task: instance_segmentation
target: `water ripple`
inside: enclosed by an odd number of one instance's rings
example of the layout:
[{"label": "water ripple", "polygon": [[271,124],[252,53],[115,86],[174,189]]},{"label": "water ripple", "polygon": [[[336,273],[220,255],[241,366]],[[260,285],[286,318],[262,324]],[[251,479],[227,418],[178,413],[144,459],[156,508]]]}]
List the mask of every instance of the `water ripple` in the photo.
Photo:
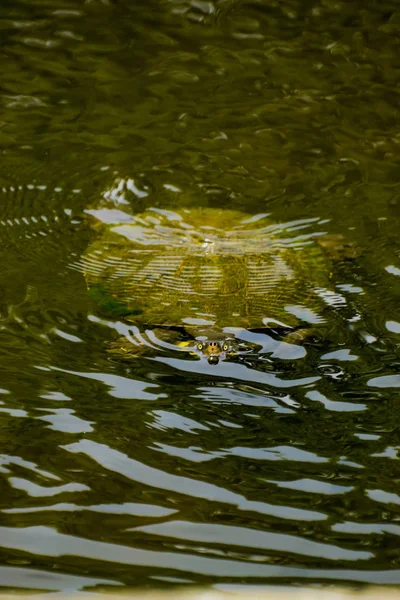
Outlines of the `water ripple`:
[{"label": "water ripple", "polygon": [[[400,293],[398,79],[398,15],[392,1],[356,0],[345,5],[328,1],[300,2],[174,1],[48,0],[40,2],[19,0],[3,3],[1,16],[0,173],[0,380],[1,585],[12,590],[80,592],[139,586],[205,584],[228,588],[254,584],[400,583],[398,552],[399,520],[398,459]],[[199,242],[204,243],[198,301],[175,338],[133,316],[105,310],[89,297],[86,278],[101,275],[107,267],[122,290],[129,280],[131,294],[156,310],[154,276],[164,277],[162,290],[194,291],[193,269],[179,272],[183,249]],[[225,271],[211,256],[238,258],[245,247],[252,251],[243,280],[264,307],[259,330],[238,329],[231,318],[221,332],[238,343],[237,351],[213,367],[193,351],[191,332],[212,322],[216,302],[207,307],[204,298],[217,292]],[[256,260],[262,249],[297,257],[318,242],[323,264],[292,280],[292,291],[284,303],[285,320],[266,312],[265,293],[281,293],[283,281],[297,271],[277,253],[267,265]],[[161,252],[145,271],[141,261],[92,252],[101,226],[118,228],[121,237],[155,243]],[[272,319],[306,324],[310,337],[290,341],[282,332],[265,329]],[[229,235],[218,242],[215,224],[201,220],[191,227],[187,217],[189,210],[201,215],[230,215]],[[220,294],[222,314],[231,295]],[[316,296],[316,304],[308,302],[308,290]],[[243,316],[253,312],[244,301]],[[144,271],[149,281],[138,286]]]}]

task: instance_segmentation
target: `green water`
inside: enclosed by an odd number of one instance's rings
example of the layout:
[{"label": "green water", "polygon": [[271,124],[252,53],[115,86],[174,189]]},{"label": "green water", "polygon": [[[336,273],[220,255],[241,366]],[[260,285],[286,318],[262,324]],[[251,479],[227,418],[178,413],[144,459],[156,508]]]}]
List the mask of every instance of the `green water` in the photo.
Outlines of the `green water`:
[{"label": "green water", "polygon": [[[400,404],[400,243],[399,239],[400,195],[400,10],[397,2],[366,0],[341,1],[139,0],[5,0],[0,9],[0,394],[0,587],[18,590],[112,590],[126,586],[163,587],[175,582],[221,586],[330,583],[400,583],[400,488],[398,415]],[[337,261],[325,299],[332,328],[322,342],[306,344],[296,358],[274,353],[275,345],[263,338],[264,351],[253,360],[227,360],[214,367],[160,346],[156,354],[123,361],[105,351],[125,325],[115,316],[104,317],[89,298],[79,261],[95,234],[84,219],[85,211],[106,202],[135,213],[150,207],[175,209],[198,206],[228,207],[256,215],[268,213],[277,223],[303,222],[301,233],[341,234],[359,250],[357,258]]]}]

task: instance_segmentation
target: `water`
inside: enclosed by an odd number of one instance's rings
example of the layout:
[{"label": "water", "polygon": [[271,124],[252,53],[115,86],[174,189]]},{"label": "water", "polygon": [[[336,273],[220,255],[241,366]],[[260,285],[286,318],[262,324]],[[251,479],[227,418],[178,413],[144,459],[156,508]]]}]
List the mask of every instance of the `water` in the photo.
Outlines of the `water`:
[{"label": "water", "polygon": [[[0,585],[7,589],[78,591],[209,583],[221,587],[259,584],[364,583],[400,584],[400,497],[398,459],[400,241],[398,236],[399,194],[399,14],[396,2],[262,2],[176,0],[154,2],[47,0],[6,2],[0,10],[2,82],[0,92],[0,253],[1,475]],[[147,208],[228,207],[256,215],[268,213],[277,223],[308,220],[307,233],[341,234],[357,249],[355,258],[338,261],[330,278],[330,330],[322,343],[309,343],[289,354],[276,351],[276,340],[249,332],[249,341],[262,344],[264,351],[253,359],[221,361],[216,367],[160,345],[152,355],[125,359],[106,352],[125,326],[119,318],[102,314],[90,299],[78,262],[95,235],[84,213],[107,202],[137,214]]]}]

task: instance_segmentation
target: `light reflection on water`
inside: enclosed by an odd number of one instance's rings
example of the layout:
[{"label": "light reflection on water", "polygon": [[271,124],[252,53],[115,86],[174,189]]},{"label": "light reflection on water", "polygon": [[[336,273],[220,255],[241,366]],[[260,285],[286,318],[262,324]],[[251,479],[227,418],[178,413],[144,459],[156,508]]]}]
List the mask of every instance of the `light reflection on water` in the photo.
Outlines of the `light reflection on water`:
[{"label": "light reflection on water", "polygon": [[[246,585],[336,582],[400,583],[398,552],[398,407],[400,384],[399,335],[400,248],[398,234],[398,126],[396,12],[390,2],[315,2],[311,8],[294,0],[268,7],[235,2],[179,3],[52,2],[16,2],[1,8],[2,47],[0,215],[0,474],[1,480],[0,585],[9,589],[58,591],[103,590],[124,586],[208,583],[229,589]],[[270,333],[225,326],[223,332],[252,347],[213,366],[150,329],[101,312],[90,300],[80,264],[95,234],[87,224],[88,213],[126,226],[148,207],[175,220],[178,212],[204,206],[246,211],[248,230],[257,231],[269,217],[277,224],[265,225],[264,232],[282,232],[281,243],[298,249],[315,237],[343,234],[349,254],[317,289],[324,309],[310,311],[301,300],[288,303],[287,312],[324,331],[322,339],[296,345]],[[108,351],[121,335],[143,343],[151,352],[124,358]]]},{"label": "light reflection on water", "polygon": [[[79,328],[74,329],[74,305],[50,311],[37,289],[9,310],[3,325],[4,348],[18,348],[21,382],[5,369],[1,411],[9,425],[1,466],[9,488],[3,503],[2,549],[11,556],[27,557],[33,570],[37,560],[64,565],[66,555],[85,562],[85,571],[96,574],[101,563],[105,578],[56,579],[56,589],[78,589],[92,585],[106,587],[122,582],[133,585],[125,570],[148,568],[152,577],[188,581],[232,581],[238,580],[285,581],[319,580],[399,583],[398,570],[373,568],[380,549],[376,542],[359,546],[359,535],[384,537],[398,534],[395,523],[382,524],[383,511],[400,502],[391,484],[393,472],[382,471],[381,461],[397,463],[397,447],[388,430],[381,390],[399,388],[397,373],[382,375],[384,351],[382,332],[367,344],[348,327],[341,340],[300,346],[280,341],[265,332],[239,331],[243,341],[254,345],[254,352],[222,361],[217,367],[157,338],[157,332],[143,331],[120,320],[98,318],[88,303],[86,317],[77,303]],[[107,343],[127,334],[151,340],[152,355],[126,359],[108,354]],[[18,451],[15,440],[31,439]],[[29,573],[21,579],[23,587],[30,585]],[[226,334],[238,335],[234,328],[226,328]],[[376,515],[373,523],[363,513]],[[396,334],[394,325],[386,330]],[[278,564],[285,555],[286,565]],[[40,565],[41,578],[47,578]],[[27,426],[10,425],[19,421]]]}]

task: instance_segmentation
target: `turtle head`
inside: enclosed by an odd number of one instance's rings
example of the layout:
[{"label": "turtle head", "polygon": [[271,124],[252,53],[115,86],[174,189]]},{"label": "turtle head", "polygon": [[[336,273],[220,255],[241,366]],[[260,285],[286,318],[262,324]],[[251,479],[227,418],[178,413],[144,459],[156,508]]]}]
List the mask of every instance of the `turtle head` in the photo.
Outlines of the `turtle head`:
[{"label": "turtle head", "polygon": [[196,353],[200,356],[206,358],[210,365],[217,365],[221,359],[223,359],[229,354],[233,351],[233,345],[232,340],[226,339],[224,340],[205,340],[197,341],[195,347]]}]

